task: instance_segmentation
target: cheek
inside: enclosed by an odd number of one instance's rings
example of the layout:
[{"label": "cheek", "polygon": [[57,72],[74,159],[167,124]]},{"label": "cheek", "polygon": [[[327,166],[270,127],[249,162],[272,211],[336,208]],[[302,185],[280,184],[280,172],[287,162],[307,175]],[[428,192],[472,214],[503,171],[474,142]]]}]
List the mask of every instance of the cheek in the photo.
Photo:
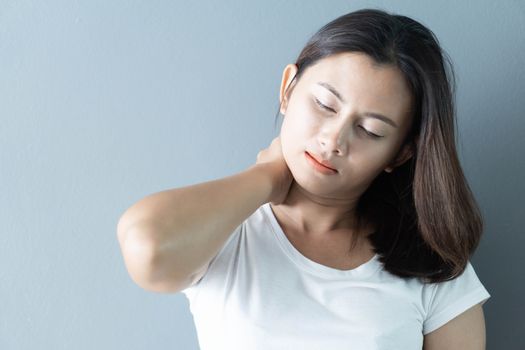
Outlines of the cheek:
[{"label": "cheek", "polygon": [[285,122],[290,125],[288,126],[297,133],[303,133],[308,130],[316,128],[321,120],[320,119],[319,113],[308,106],[308,101],[305,101],[301,103],[294,103],[289,105],[285,116],[283,120],[283,126]]},{"label": "cheek", "polygon": [[362,145],[358,146],[356,143],[353,148],[350,146],[348,158],[349,166],[354,172],[358,172],[364,176],[374,176],[379,172],[383,170],[390,161],[391,149],[387,144],[379,145],[375,144]]},{"label": "cheek", "polygon": [[281,141],[283,144],[287,144],[287,148],[291,150],[290,146],[297,149],[305,148],[310,139],[315,133],[315,126],[311,122],[307,116],[299,115],[301,117],[295,116],[290,114],[284,117],[281,129]]}]

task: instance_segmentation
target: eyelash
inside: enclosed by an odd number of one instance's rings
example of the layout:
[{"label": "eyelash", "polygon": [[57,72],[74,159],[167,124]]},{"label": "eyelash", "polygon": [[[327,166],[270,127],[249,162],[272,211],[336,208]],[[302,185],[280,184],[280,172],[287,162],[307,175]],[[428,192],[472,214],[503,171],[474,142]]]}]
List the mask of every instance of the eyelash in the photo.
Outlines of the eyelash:
[{"label": "eyelash", "polygon": [[[335,112],[335,111],[323,104],[316,98],[315,97],[315,101],[318,106],[325,110],[336,113]],[[372,133],[367,130],[361,126],[358,127],[360,127],[364,130],[367,135],[373,138],[381,138],[384,136],[380,136]]]}]

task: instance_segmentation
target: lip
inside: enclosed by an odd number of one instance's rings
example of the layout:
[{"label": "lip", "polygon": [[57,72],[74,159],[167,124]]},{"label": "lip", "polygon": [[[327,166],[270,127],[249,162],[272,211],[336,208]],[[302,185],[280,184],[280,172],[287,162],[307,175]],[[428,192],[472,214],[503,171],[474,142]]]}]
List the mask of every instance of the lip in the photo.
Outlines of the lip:
[{"label": "lip", "polygon": [[325,164],[331,164],[325,161],[320,162],[313,156],[307,152],[305,152],[305,156],[312,166],[317,170],[325,174],[335,174],[339,171]]}]

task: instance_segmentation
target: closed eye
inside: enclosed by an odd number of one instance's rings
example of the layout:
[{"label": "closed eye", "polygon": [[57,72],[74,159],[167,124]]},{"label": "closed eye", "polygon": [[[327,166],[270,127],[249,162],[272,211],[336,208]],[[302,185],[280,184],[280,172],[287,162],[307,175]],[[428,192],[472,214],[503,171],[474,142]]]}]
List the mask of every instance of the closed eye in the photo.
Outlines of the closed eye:
[{"label": "closed eye", "polygon": [[[317,105],[326,110],[331,112],[336,113],[336,111],[320,102],[316,97],[315,100],[315,101]],[[384,137],[370,132],[363,127],[362,126],[358,126],[360,127],[364,130],[367,135],[373,138],[381,138]]]},{"label": "closed eye", "polygon": [[326,110],[330,111],[334,113],[336,113],[336,111],[320,102],[316,97],[315,100],[315,101],[317,105]]},{"label": "closed eye", "polygon": [[384,137],[370,132],[363,127],[362,126],[358,126],[360,127],[370,136],[374,138],[381,138]]}]

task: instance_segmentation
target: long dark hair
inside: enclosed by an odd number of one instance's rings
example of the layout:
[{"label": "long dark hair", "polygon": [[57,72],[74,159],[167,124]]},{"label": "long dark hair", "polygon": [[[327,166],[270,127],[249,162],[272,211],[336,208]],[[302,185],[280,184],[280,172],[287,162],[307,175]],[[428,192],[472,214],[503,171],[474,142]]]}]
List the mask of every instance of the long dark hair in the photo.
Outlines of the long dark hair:
[{"label": "long dark hair", "polygon": [[[479,209],[462,170],[456,150],[455,129],[455,78],[452,64],[448,55],[441,47],[434,33],[418,22],[406,16],[391,14],[379,9],[362,9],[341,16],[325,25],[310,38],[295,62],[298,70],[287,90],[299,80],[306,69],[321,59],[341,52],[359,52],[367,54],[378,64],[396,66],[403,74],[409,85],[414,98],[414,121],[403,145],[412,143],[414,152],[413,157],[389,173],[383,172],[377,176],[359,200],[356,209],[357,218],[356,232],[360,232],[364,222],[373,222],[378,229],[368,236],[386,271],[401,277],[419,277],[427,284],[454,279],[462,273],[480,241],[483,229],[483,220]],[[350,250],[354,248],[358,237],[354,238]],[[276,120],[280,115],[280,104]]]}]

